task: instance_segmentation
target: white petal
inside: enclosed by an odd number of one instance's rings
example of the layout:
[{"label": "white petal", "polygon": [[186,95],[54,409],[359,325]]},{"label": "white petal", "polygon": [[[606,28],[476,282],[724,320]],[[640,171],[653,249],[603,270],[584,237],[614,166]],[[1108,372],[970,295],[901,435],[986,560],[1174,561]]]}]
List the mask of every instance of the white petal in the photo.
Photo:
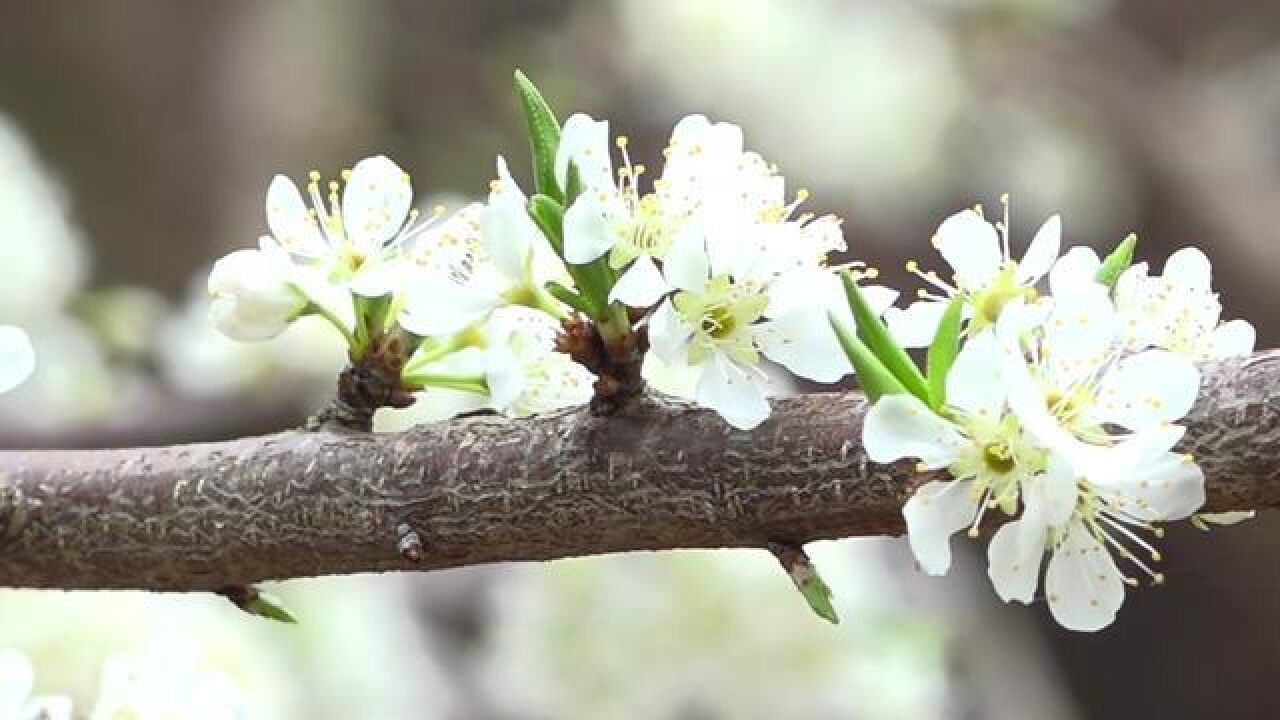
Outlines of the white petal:
[{"label": "white petal", "polygon": [[698,228],[691,224],[684,227],[674,240],[672,246],[663,262],[663,272],[669,284],[674,288],[693,291],[701,290],[705,285],[709,277],[710,267],[703,234]]},{"label": "white petal", "polygon": [[519,399],[525,388],[524,376],[520,362],[510,350],[501,346],[491,347],[486,353],[485,376],[492,406],[500,410],[507,410]]},{"label": "white petal", "polygon": [[1000,353],[995,328],[988,328],[969,339],[958,354],[946,380],[946,403],[971,414],[993,420],[998,419],[1005,405],[1005,386],[1000,374]]},{"label": "white petal", "polygon": [[1106,288],[1095,280],[1102,262],[1092,247],[1078,246],[1070,249],[1057,260],[1049,274],[1050,293],[1055,297],[1063,297],[1077,292],[1092,291],[1105,292]]},{"label": "white petal", "polygon": [[1200,509],[1205,501],[1204,476],[1198,465],[1188,456],[1179,453],[1163,452],[1134,465],[1128,473],[1114,475],[1099,485],[1108,489],[1109,505],[1149,522],[1163,522],[1185,518]]},{"label": "white petal", "polygon": [[941,319],[947,307],[947,302],[928,300],[919,300],[902,309],[893,307],[887,308],[884,313],[885,322],[894,338],[905,348],[927,347],[932,343]]},{"label": "white petal", "polygon": [[639,308],[647,308],[658,302],[670,289],[666,281],[650,255],[642,254],[633,262],[618,280],[609,294],[609,301],[619,301],[629,306]]},{"label": "white petal", "polygon": [[1209,292],[1211,283],[1211,263],[1205,254],[1196,247],[1187,247],[1174,252],[1166,261],[1163,271],[1162,278],[1171,283],[1176,287],[1189,291]]},{"label": "white petal", "polygon": [[754,325],[752,329],[756,346],[769,358],[783,365],[791,372],[817,382],[833,383],[853,370],[830,325],[827,315],[818,306],[800,310]]},{"label": "white petal", "polygon": [[378,410],[379,414],[386,414],[397,419],[397,424],[405,424],[396,416],[407,416],[411,424],[442,422],[461,414],[482,409],[489,405],[489,399],[483,394],[445,388],[430,388],[415,395],[415,403],[409,408],[401,411],[385,408]]},{"label": "white petal", "polygon": [[609,131],[607,121],[596,121],[588,115],[578,113],[569,117],[564,123],[555,161],[555,172],[557,180],[563,189],[567,181],[568,164],[572,159],[578,167],[580,177],[585,188],[597,190],[604,188],[611,190],[614,186],[609,144]]},{"label": "white petal", "polygon": [[1043,352],[1048,359],[1043,365],[1051,371],[1051,380],[1062,389],[1082,380],[1090,375],[1113,354],[1120,330],[1120,323],[1113,304],[1104,293],[1084,293],[1056,299],[1044,324]]},{"label": "white petal", "polygon": [[974,519],[980,498],[973,492],[972,481],[959,481],[943,482],[933,481],[920,486],[903,507],[910,546],[921,568],[929,575],[944,575],[949,568],[951,560],[950,539],[955,532],[970,525]]},{"label": "white petal", "polygon": [[1122,577],[1111,556],[1083,525],[1077,522],[1069,525],[1066,536],[1050,560],[1045,582],[1049,605],[1055,620],[1065,628],[1077,631],[1092,632],[1104,628],[1112,622],[1124,598],[1124,586]]},{"label": "white petal", "polygon": [[502,273],[513,280],[523,279],[532,245],[546,241],[527,211],[525,197],[509,173],[503,158],[498,157],[498,178],[495,191],[491,193],[488,204],[479,213],[481,242],[497,267]]},{"label": "white petal", "polygon": [[652,351],[667,363],[685,364],[688,343],[694,333],[679,316],[670,299],[666,299],[662,303],[649,320],[649,337]]},{"label": "white petal", "polygon": [[584,193],[565,212],[563,225],[564,235],[564,256],[566,261],[575,264],[584,264],[593,261],[612,248],[616,242],[617,236],[605,217],[603,208],[594,193]]},{"label": "white petal", "polygon": [[[17,714],[34,686],[34,669],[25,654],[17,649],[0,649],[0,711]],[[6,715],[7,718],[14,715]]]},{"label": "white petal", "polygon": [[697,385],[701,372],[701,367],[688,365],[682,361],[668,362],[655,352],[645,354],[642,367],[642,375],[648,384],[656,390],[669,395],[691,399],[695,397]]},{"label": "white petal", "polygon": [[1033,478],[1023,490],[1023,500],[1028,512],[1041,518],[1045,526],[1056,527],[1064,525],[1070,517],[1076,507],[1078,496],[1077,472],[1066,457],[1058,453],[1051,453],[1045,472]]},{"label": "white petal", "polygon": [[932,469],[947,467],[958,458],[967,441],[952,424],[937,415],[913,395],[894,394],[881,397],[868,412],[864,423],[862,440],[869,458],[875,462],[886,463],[909,457],[918,458],[925,467]]},{"label": "white petal", "polygon": [[994,227],[971,208],[951,216],[940,225],[935,236],[935,246],[954,270],[957,282],[962,288],[969,289],[981,288],[991,281],[1000,270],[1003,264],[999,238]]},{"label": "white petal", "polygon": [[1224,358],[1244,356],[1253,352],[1256,341],[1256,330],[1250,323],[1242,319],[1236,319],[1224,323],[1217,327],[1210,335],[1210,344],[1214,358]]},{"label": "white petal", "polygon": [[759,384],[755,369],[740,368],[724,358],[718,356],[705,365],[698,384],[696,400],[700,405],[713,409],[731,425],[739,430],[750,430],[762,423],[770,414],[770,407]]},{"label": "white petal", "polygon": [[376,249],[396,237],[405,224],[413,199],[412,189],[408,175],[387,157],[379,155],[361,160],[354,166],[343,192],[342,203],[343,224],[349,241],[358,247],[368,250]]},{"label": "white petal", "polygon": [[1054,215],[1043,224],[1034,237],[1018,268],[1018,279],[1025,284],[1033,284],[1048,272],[1060,253],[1061,243],[1061,223],[1059,215]]},{"label": "white petal", "polygon": [[402,290],[412,277],[411,272],[412,266],[400,256],[387,260],[369,259],[345,282],[352,293],[364,297],[377,297]]},{"label": "white petal", "polygon": [[317,225],[310,215],[307,206],[294,182],[282,175],[276,175],[269,185],[266,196],[266,213],[268,224],[274,237],[286,250],[308,257],[319,257],[329,252],[329,246]]},{"label": "white petal", "polygon": [[437,336],[455,333],[475,322],[501,304],[500,299],[471,284],[460,285],[446,278],[437,277],[418,280],[416,285],[406,291],[406,305],[399,318],[400,324],[408,331],[421,336]]},{"label": "white petal", "polygon": [[28,336],[21,328],[6,325],[0,327],[0,393],[9,391],[28,378],[35,368],[35,354]]},{"label": "white petal", "polygon": [[1131,430],[1140,430],[1160,423],[1176,421],[1187,414],[1196,400],[1201,375],[1191,359],[1163,350],[1148,350],[1125,358],[1103,378],[1098,390],[1097,403],[1091,413],[1098,421],[1114,423]]},{"label": "white petal", "polygon": [[988,575],[998,596],[1005,602],[1016,600],[1027,605],[1033,600],[1038,583],[1040,564],[1045,550],[1046,526],[1029,518],[1023,518],[1018,520],[1007,522],[996,531],[988,546]]}]

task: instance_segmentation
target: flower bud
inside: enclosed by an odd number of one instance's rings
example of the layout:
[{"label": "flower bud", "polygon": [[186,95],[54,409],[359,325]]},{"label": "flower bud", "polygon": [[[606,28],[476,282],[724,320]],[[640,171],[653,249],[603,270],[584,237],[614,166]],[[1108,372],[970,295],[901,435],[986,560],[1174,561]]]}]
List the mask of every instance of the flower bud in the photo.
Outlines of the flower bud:
[{"label": "flower bud", "polygon": [[251,248],[230,253],[216,262],[208,278],[208,289],[212,298],[211,317],[215,326],[228,337],[242,341],[259,341],[273,338],[285,329],[306,308],[307,302],[303,295],[288,282],[285,269],[279,261],[262,251]]}]

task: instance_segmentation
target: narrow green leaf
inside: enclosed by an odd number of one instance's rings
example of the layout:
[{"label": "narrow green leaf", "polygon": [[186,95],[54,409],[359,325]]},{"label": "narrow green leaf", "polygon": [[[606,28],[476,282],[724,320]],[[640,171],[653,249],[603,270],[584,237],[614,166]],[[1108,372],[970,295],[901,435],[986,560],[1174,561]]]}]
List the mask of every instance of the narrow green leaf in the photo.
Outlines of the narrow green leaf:
[{"label": "narrow green leaf", "polygon": [[259,592],[256,597],[249,601],[243,609],[248,613],[279,622],[290,624],[297,624],[297,619],[284,606],[279,599],[272,595]]},{"label": "narrow green leaf", "polygon": [[959,338],[963,316],[964,299],[960,296],[955,296],[950,302],[945,310],[927,354],[927,377],[932,407],[936,410],[941,408],[946,402],[946,378],[958,354],[959,348]]},{"label": "narrow green leaf", "polygon": [[572,205],[575,200],[582,194],[584,187],[581,178],[580,170],[577,163],[571,160],[568,165],[566,174],[565,193],[565,207]]},{"label": "narrow green leaf", "polygon": [[546,286],[547,291],[558,300],[570,306],[579,312],[589,315],[593,314],[592,310],[585,299],[573,290],[557,282],[549,282]]},{"label": "narrow green leaf", "polygon": [[560,138],[560,125],[548,104],[536,87],[522,71],[516,70],[514,74],[515,90],[524,114],[531,152],[536,192],[557,200],[564,197],[555,176],[555,160]]},{"label": "narrow green leaf", "polygon": [[857,325],[857,334],[866,347],[899,382],[909,392],[926,404],[930,404],[929,388],[919,369],[907,353],[894,339],[883,322],[871,309],[862,295],[851,273],[846,271],[841,276],[849,305]]},{"label": "narrow green leaf", "polygon": [[801,545],[790,542],[773,541],[768,543],[768,549],[779,562],[786,573],[814,613],[833,624],[838,624],[839,619],[832,602],[832,592],[827,584],[822,579],[812,561]]},{"label": "narrow green leaf", "polygon": [[219,588],[216,592],[226,598],[241,610],[249,614],[284,623],[296,624],[297,620],[284,606],[282,602],[274,596],[263,592],[257,587],[253,585],[233,585]]},{"label": "narrow green leaf", "polygon": [[833,624],[839,624],[839,619],[832,603],[832,592],[827,584],[816,574],[799,584],[798,588],[811,609],[819,616]]},{"label": "narrow green leaf", "polygon": [[1100,283],[1105,285],[1109,288],[1113,289],[1124,271],[1128,269],[1132,263],[1137,240],[1137,236],[1131,233],[1108,255],[1099,268],[1095,278]]},{"label": "narrow green leaf", "polygon": [[869,401],[874,402],[884,395],[908,392],[903,385],[870,351],[854,333],[850,331],[833,315],[829,315],[829,321],[843,349],[854,368],[860,385]]},{"label": "narrow green leaf", "polygon": [[529,201],[528,212],[557,254],[563,256],[563,224],[564,208],[558,201],[544,194],[534,194]]}]

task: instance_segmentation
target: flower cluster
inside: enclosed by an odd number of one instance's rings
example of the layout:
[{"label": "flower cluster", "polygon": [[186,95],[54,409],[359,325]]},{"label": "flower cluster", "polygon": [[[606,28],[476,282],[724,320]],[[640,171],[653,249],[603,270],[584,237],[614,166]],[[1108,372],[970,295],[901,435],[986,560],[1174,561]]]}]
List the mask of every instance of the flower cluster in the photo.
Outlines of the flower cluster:
[{"label": "flower cluster", "polygon": [[[744,430],[757,426],[768,416],[766,358],[807,379],[832,383],[853,370],[829,327],[828,310],[842,305],[838,281],[826,264],[829,252],[845,250],[838,218],[798,212],[806,190],[787,197],[783,177],[757,153],[745,149],[741,128],[693,114],[675,124],[658,178],[645,183],[646,167],[630,160],[627,137],[611,137],[608,123],[575,113],[560,127],[552,118],[549,138],[534,136],[536,188],[526,195],[500,156],[486,202],[470,204],[449,215],[442,207],[420,217],[407,173],[385,156],[367,157],[329,182],[313,171],[303,191],[283,175],[271,181],[266,196],[267,234],[255,248],[235,251],[215,263],[208,281],[214,324],[231,338],[252,341],[272,338],[304,314],[326,318],[347,340],[353,362],[397,369],[399,388],[415,393],[441,417],[483,407],[522,416],[588,401],[601,384],[559,336],[563,323],[578,315],[593,322],[606,355],[647,344],[670,371],[697,376],[690,397]],[[882,288],[867,288],[882,310],[895,296]],[[534,93],[526,110],[536,122],[546,104]]]},{"label": "flower cluster", "polygon": [[[1173,451],[1185,428],[1176,424],[1192,408],[1200,383],[1199,361],[1252,352],[1253,328],[1240,319],[1219,325],[1220,303],[1210,287],[1210,266],[1202,252],[1191,247],[1173,254],[1160,277],[1150,277],[1145,263],[1128,267],[1135,241],[1127,240],[1104,262],[1088,248],[1075,248],[1060,257],[1060,221],[1055,217],[1046,222],[1019,263],[1010,254],[1006,219],[993,225],[972,209],[944,221],[933,242],[954,270],[954,286],[908,265],[945,297],[923,290],[920,303],[887,314],[888,325],[910,340],[927,338],[931,353],[946,344],[959,348],[935,395],[883,394],[869,412],[862,437],[870,458],[880,463],[915,457],[921,471],[945,471],[951,478],[922,484],[904,507],[910,543],[921,567],[930,574],[945,574],[950,564],[949,536],[963,529],[976,538],[987,515],[1006,516],[988,545],[989,575],[999,597],[1029,604],[1036,595],[1046,554],[1044,592],[1053,615],[1065,627],[1089,632],[1109,625],[1123,601],[1125,585],[1164,581],[1153,540],[1162,536],[1161,523],[1189,517],[1204,504],[1204,478],[1193,457]],[[1047,274],[1049,292],[1043,295],[1036,282]],[[950,324],[936,307],[953,311]]]},{"label": "flower cluster", "polygon": [[[1063,252],[1059,217],[1045,221],[1018,260],[1010,244],[1007,199],[1002,220],[991,223],[977,207],[944,220],[932,242],[952,270],[949,278],[906,264],[925,284],[917,301],[898,309],[896,290],[864,283],[877,273],[860,262],[829,266],[830,254],[847,250],[838,218],[800,211],[808,192],[788,194],[778,169],[745,146],[741,128],[693,114],[676,122],[654,180],[605,121],[574,113],[562,126],[527,79],[517,73],[517,91],[530,132],[534,182],[526,194],[501,156],[486,201],[419,216],[408,174],[385,156],[366,158],[328,183],[313,171],[303,191],[280,175],[267,188],[267,237],[218,261],[209,277],[214,324],[233,339],[259,340],[275,336],[301,315],[318,314],[343,334],[359,378],[375,377],[390,387],[381,404],[401,406],[412,393],[433,419],[484,408],[521,416],[598,400],[626,400],[655,368],[689,379],[683,392],[739,429],[754,429],[770,415],[768,360],[805,379],[830,384],[853,372],[874,404],[863,425],[863,443],[873,462],[917,458],[919,470],[950,475],[921,485],[903,508],[911,546],[924,571],[941,575],[950,565],[950,536],[963,529],[976,538],[989,518],[1004,516],[989,545],[991,580],[1002,599],[1031,602],[1048,555],[1044,591],[1055,618],[1070,629],[1095,630],[1111,623],[1128,585],[1163,579],[1151,539],[1161,537],[1161,523],[1194,515],[1204,502],[1204,479],[1193,458],[1174,451],[1200,384],[1199,362],[1251,352],[1255,331],[1243,319],[1222,323],[1207,258],[1193,247],[1174,253],[1158,277],[1132,259],[1136,238],[1127,238],[1105,260],[1083,246]],[[923,373],[906,349],[929,348]]]}]

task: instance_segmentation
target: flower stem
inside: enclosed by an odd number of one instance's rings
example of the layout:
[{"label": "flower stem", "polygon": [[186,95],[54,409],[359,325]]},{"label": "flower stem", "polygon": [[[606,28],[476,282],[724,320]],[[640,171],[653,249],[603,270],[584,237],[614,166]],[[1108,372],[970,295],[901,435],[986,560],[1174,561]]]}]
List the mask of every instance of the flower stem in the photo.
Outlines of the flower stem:
[{"label": "flower stem", "polygon": [[488,394],[488,387],[484,375],[452,375],[445,373],[433,373],[415,372],[413,373],[405,373],[402,377],[403,383],[416,389],[431,387],[457,390],[479,394]]},{"label": "flower stem", "polygon": [[314,314],[320,316],[340,332],[346,341],[349,347],[356,348],[356,339],[352,333],[342,322],[338,317],[322,305],[311,302],[303,312],[302,314]]}]

